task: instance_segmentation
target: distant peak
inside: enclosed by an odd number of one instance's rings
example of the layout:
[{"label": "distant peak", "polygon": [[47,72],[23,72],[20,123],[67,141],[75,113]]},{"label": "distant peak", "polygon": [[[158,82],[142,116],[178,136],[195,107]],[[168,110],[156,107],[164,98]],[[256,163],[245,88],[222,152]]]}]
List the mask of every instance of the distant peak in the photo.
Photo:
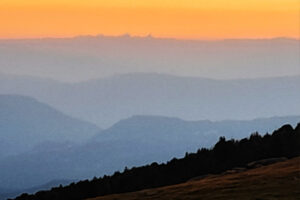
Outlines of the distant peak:
[{"label": "distant peak", "polygon": [[156,115],[134,115],[130,117],[122,120],[123,121],[155,121],[170,120],[183,121],[185,121],[181,119],[176,117],[172,117]]}]

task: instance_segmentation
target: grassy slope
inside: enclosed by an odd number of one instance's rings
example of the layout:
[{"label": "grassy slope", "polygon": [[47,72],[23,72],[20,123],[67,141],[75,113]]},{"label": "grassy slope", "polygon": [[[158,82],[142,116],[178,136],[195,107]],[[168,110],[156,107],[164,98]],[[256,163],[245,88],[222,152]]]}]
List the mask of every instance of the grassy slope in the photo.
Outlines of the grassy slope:
[{"label": "grassy slope", "polygon": [[203,199],[207,200],[230,199],[262,200],[277,199],[300,199],[300,157],[298,157],[287,161],[278,163],[238,173],[223,175],[210,176],[200,180],[191,181],[181,184],[159,188],[153,189],[149,189],[136,192],[104,196],[92,199],[90,200],[115,200],[119,199],[126,200],[137,200],[141,199],[146,200],[158,199],[165,200],[176,199],[193,200],[191,199],[199,200]]}]

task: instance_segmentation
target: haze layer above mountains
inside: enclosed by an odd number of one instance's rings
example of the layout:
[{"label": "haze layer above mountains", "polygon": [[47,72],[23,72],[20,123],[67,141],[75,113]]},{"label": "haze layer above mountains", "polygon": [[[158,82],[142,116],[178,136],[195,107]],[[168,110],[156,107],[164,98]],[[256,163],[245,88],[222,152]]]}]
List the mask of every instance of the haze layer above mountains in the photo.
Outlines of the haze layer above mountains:
[{"label": "haze layer above mountains", "polygon": [[218,79],[255,78],[281,76],[300,75],[300,59],[299,61],[300,49],[299,40],[282,38],[261,40],[231,40],[209,41],[185,40],[163,39],[148,37],[132,37],[125,35],[118,37],[112,37],[102,36],[94,37],[90,36],[65,39],[39,39],[17,40],[0,40],[0,72],[22,75],[29,75],[56,79],[61,81],[74,82],[111,76],[111,75],[118,74],[142,72],[151,73],[163,73],[184,76],[194,76]]}]

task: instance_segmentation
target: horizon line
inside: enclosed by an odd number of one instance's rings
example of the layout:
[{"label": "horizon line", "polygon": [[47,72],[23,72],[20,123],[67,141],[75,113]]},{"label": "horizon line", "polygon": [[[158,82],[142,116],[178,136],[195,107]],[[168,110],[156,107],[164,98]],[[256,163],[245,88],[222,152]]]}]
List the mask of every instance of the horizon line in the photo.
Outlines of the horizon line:
[{"label": "horizon line", "polygon": [[13,38],[5,37],[0,37],[0,41],[7,40],[37,40],[58,39],[67,39],[88,38],[101,38],[99,37],[108,38],[121,38],[140,39],[148,39],[165,40],[169,40],[190,41],[218,41],[239,40],[274,40],[279,39],[296,40],[300,40],[300,37],[281,36],[271,37],[258,37],[232,38],[210,38],[208,37],[190,38],[166,36],[155,36],[151,34],[143,35],[135,35],[127,33],[123,33],[125,34],[114,35],[96,34],[95,35],[91,34],[82,35],[66,36],[39,36],[17,37],[11,37]]}]

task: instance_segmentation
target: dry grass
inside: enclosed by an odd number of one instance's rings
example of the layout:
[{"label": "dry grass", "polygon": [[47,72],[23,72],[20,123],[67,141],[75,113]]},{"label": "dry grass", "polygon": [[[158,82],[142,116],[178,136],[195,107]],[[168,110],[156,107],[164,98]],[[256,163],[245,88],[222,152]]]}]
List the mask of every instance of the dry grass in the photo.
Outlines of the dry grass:
[{"label": "dry grass", "polygon": [[220,200],[226,199],[237,200],[241,199],[250,200],[269,200],[273,199],[294,200],[300,199],[300,157],[290,160],[242,172],[233,174],[210,176],[202,179],[188,182],[181,184],[158,188],[144,190],[136,192],[103,196],[89,200],[151,200],[155,199],[168,200]]}]

